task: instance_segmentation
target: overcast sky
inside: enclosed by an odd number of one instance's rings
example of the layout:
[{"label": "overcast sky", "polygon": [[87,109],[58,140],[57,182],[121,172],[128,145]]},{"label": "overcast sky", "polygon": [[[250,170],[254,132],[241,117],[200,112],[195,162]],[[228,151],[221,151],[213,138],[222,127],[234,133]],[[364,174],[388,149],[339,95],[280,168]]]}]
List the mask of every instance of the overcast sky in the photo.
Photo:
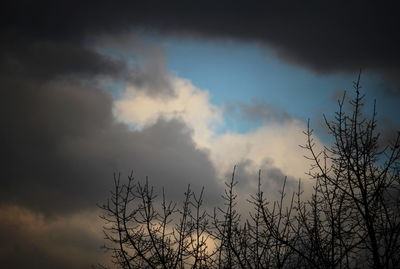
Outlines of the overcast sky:
[{"label": "overcast sky", "polygon": [[179,201],[188,183],[198,192],[204,185],[209,208],[219,203],[224,184],[234,165],[238,165],[238,191],[243,197],[254,191],[258,170],[262,168],[262,180],[265,191],[271,195],[277,192],[285,176],[293,183],[300,179],[307,185],[306,171],[310,167],[300,146],[306,141],[303,134],[309,118],[316,133],[317,147],[329,144],[330,139],[323,127],[322,115],[333,116],[338,100],[346,89],[352,95],[352,84],[362,67],[361,83],[367,98],[365,112],[370,114],[373,100],[377,101],[378,118],[384,139],[390,139],[392,131],[400,126],[400,44],[398,7],[393,4],[367,4],[363,1],[274,1],[256,2],[252,1],[153,1],[75,1],[9,1],[0,9],[0,105],[2,172],[0,195],[0,264],[6,268],[89,268],[91,264],[108,261],[99,248],[103,243],[96,204],[106,200],[114,172],[121,172],[123,179],[132,171],[138,181],[147,177],[159,191],[164,186],[169,199]]}]

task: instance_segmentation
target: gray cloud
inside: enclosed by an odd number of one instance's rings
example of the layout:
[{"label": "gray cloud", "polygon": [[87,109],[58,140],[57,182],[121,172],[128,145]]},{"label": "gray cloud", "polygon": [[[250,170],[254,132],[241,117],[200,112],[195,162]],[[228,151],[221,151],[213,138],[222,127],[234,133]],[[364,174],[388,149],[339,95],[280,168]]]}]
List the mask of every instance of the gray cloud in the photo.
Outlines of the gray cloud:
[{"label": "gray cloud", "polygon": [[393,146],[395,143],[400,131],[398,126],[392,121],[389,119],[385,117],[378,117],[377,122],[378,122],[376,132],[379,133],[379,138],[378,142],[379,144],[378,146],[382,149],[383,149],[388,146]]},{"label": "gray cloud", "polygon": [[124,73],[130,73],[123,77],[128,84],[135,86],[138,91],[142,91],[153,97],[166,98],[170,97],[174,95],[170,79],[170,73],[166,65],[164,51],[160,47],[146,43],[134,33],[130,32],[111,35],[101,35],[93,40],[94,48],[95,51],[112,51],[111,56],[117,61],[125,63],[129,71]]},{"label": "gray cloud", "polygon": [[169,71],[168,71],[164,61],[164,56],[162,52],[158,52],[157,54],[153,54],[147,63],[142,67],[136,70],[129,82],[136,86],[138,90],[143,90],[147,95],[154,96],[164,98],[169,97],[174,95],[173,89],[171,84]]},{"label": "gray cloud", "polygon": [[262,123],[274,123],[278,122],[280,123],[288,121],[294,119],[285,110],[273,104],[268,104],[262,101],[252,99],[250,103],[238,102],[230,103],[225,106],[225,113],[229,116],[235,115],[243,119],[243,120]]},{"label": "gray cloud", "polygon": [[[290,194],[297,190],[298,184],[298,180],[290,176],[285,175],[283,171],[274,165],[270,159],[266,159],[260,167],[261,173],[261,186],[262,190],[265,194],[268,199],[273,201],[279,198],[279,193],[282,189],[285,177],[287,178],[286,187],[285,186],[286,192]],[[240,198],[248,199],[250,195],[255,194],[257,190],[258,178],[258,170],[252,170],[252,167],[255,167],[252,161],[246,159],[237,164],[237,170],[236,168],[235,178],[238,182],[238,190],[240,194]],[[225,178],[229,179],[231,176],[230,174],[226,174]]]},{"label": "gray cloud", "polygon": [[261,101],[253,99],[250,104],[243,103],[239,103],[239,106],[242,113],[244,119],[249,120],[259,121],[266,122],[283,122],[291,119],[290,115],[284,110],[272,104],[267,104]]},{"label": "gray cloud", "polygon": [[[298,180],[292,177],[285,175],[283,171],[275,166],[270,159],[266,159],[260,167],[261,172],[260,176],[261,190],[267,201],[272,204],[280,199],[280,193],[282,190],[285,178],[286,178],[285,193],[285,203],[289,202],[288,198],[290,199],[291,195],[298,190]],[[252,161],[247,159],[244,159],[236,165],[235,176],[235,180],[237,183],[233,192],[237,194],[236,201],[236,205],[238,212],[240,212],[241,216],[245,218],[249,216],[249,210],[254,207],[249,203],[256,194],[257,193],[258,185],[259,170],[253,168],[255,167]],[[225,173],[226,182],[230,182],[233,173]]]}]

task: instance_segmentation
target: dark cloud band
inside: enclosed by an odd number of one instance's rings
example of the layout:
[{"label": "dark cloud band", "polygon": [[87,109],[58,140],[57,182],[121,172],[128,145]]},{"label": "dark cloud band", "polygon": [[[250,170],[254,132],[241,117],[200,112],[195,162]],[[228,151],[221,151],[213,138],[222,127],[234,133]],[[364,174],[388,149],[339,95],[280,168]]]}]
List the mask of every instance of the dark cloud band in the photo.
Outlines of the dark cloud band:
[{"label": "dark cloud band", "polygon": [[353,71],[362,68],[398,75],[400,58],[399,46],[400,38],[397,33],[400,21],[396,4],[385,2],[347,1],[310,1],[306,2],[290,1],[218,1],[178,1],[123,1],[116,3],[105,1],[88,1],[76,3],[69,1],[47,1],[15,3],[11,2],[3,10],[1,26],[4,32],[10,32],[40,40],[66,40],[75,42],[96,34],[122,32],[139,27],[150,28],[159,32],[189,35],[195,34],[211,38],[235,38],[259,42],[274,47],[283,58],[306,66],[318,72]]}]

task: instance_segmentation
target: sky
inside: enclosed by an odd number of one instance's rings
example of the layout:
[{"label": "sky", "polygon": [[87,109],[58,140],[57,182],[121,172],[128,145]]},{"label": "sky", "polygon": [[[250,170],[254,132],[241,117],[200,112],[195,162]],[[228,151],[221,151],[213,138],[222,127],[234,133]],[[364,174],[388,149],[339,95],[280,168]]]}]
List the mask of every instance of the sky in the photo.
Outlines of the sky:
[{"label": "sky", "polygon": [[139,182],[147,177],[159,192],[164,186],[168,199],[180,201],[188,183],[198,192],[204,185],[207,205],[210,209],[220,203],[225,182],[237,164],[238,195],[244,200],[256,189],[258,172],[261,168],[263,190],[273,198],[287,176],[289,191],[301,179],[305,192],[313,185],[306,173],[311,166],[300,145],[304,144],[308,119],[315,132],[316,147],[321,149],[333,141],[324,127],[323,115],[332,117],[344,92],[349,96],[355,94],[352,86],[361,69],[362,92],[366,95],[364,112],[371,115],[374,99],[377,105],[377,117],[384,142],[389,142],[400,125],[400,44],[398,7],[391,3],[366,3],[362,1],[263,1],[166,1],[123,1],[116,3],[105,1],[9,1],[0,10],[0,76],[1,96],[0,100],[2,172],[0,194],[0,264],[7,268],[89,268],[92,264],[109,263],[110,259],[99,247],[104,244],[98,204],[106,200],[113,183],[113,173],[120,173],[125,180],[131,171]]}]

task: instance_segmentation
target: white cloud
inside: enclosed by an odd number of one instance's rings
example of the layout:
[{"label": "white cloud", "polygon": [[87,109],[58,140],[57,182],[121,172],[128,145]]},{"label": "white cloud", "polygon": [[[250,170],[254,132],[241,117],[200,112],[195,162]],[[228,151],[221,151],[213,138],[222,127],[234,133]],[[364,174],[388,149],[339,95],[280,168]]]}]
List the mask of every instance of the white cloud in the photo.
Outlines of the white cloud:
[{"label": "white cloud", "polygon": [[245,160],[251,160],[255,166],[250,169],[258,170],[266,160],[271,161],[273,165],[282,170],[288,176],[297,178],[304,177],[304,172],[308,170],[309,166],[309,162],[303,157],[304,152],[298,145],[304,144],[305,138],[302,132],[306,128],[303,124],[295,119],[281,124],[275,124],[267,126],[263,126],[254,131],[248,133],[242,134],[229,133],[218,136],[210,141],[211,156],[213,163],[225,170],[231,168],[233,164]]},{"label": "white cloud", "polygon": [[153,124],[161,117],[168,119],[182,119],[193,131],[193,138],[199,147],[204,148],[208,148],[210,139],[215,135],[215,129],[218,125],[223,123],[221,110],[209,102],[209,93],[205,90],[201,90],[197,88],[185,79],[174,77],[170,77],[174,92],[174,95],[166,98],[162,98],[146,95],[146,91],[137,88],[137,86],[130,86],[127,88],[123,98],[115,102],[115,114],[118,119],[128,124],[134,125],[136,128],[141,129]]}]

